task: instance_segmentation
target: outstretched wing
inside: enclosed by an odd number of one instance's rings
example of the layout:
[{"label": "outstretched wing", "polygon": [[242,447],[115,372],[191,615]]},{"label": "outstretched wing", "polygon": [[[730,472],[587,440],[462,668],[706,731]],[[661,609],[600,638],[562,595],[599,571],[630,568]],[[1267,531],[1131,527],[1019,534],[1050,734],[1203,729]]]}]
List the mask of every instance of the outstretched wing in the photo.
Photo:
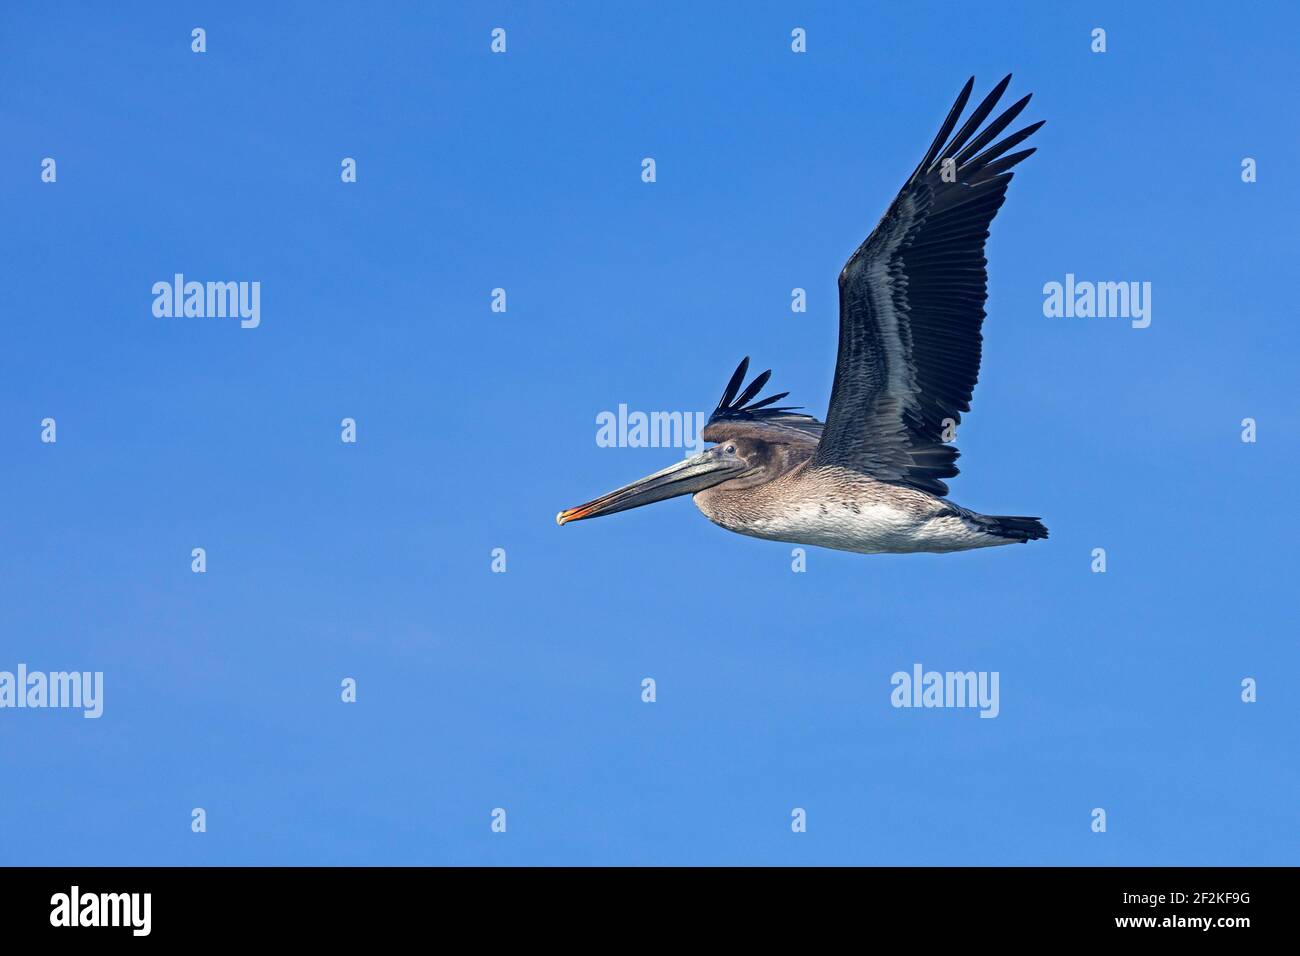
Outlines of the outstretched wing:
[{"label": "outstretched wing", "polygon": [[815,464],[839,465],[941,496],[949,490],[942,479],[956,475],[957,448],[943,440],[945,430],[959,423],[970,402],[979,371],[987,279],[984,249],[991,221],[1003,203],[1012,167],[1034,152],[1033,148],[1007,154],[1043,124],[1035,123],[990,146],[1030,101],[1027,95],[980,130],[1010,82],[1009,75],[998,84],[953,135],[973,87],[973,77],[967,82],[929,150],[869,237],[850,258],[839,276],[840,304],[839,350],[831,401]]},{"label": "outstretched wing", "polygon": [[771,377],[771,369],[761,373],[741,392],[740,387],[748,370],[749,358],[744,357],[735,371],[702,432],[702,437],[708,442],[720,442],[732,437],[748,436],[774,442],[815,445],[822,432],[823,423],[812,417],[798,412],[797,407],[774,405],[790,393],[785,392],[752,402]]}]

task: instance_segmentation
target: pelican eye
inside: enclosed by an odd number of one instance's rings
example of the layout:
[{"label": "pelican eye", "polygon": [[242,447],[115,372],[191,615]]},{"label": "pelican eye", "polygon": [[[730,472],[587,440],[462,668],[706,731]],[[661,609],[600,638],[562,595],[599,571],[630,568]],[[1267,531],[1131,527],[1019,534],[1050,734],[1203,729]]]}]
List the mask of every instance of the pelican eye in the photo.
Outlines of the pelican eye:
[{"label": "pelican eye", "polygon": [[734,445],[728,445],[725,449],[725,453],[730,454],[734,454],[736,450]]}]

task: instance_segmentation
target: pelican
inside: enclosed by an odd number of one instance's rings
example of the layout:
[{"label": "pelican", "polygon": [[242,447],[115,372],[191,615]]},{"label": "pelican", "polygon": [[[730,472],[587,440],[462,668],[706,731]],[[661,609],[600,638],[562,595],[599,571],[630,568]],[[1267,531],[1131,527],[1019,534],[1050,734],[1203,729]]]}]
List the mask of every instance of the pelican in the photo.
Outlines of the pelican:
[{"label": "pelican", "polygon": [[743,387],[750,360],[741,360],[702,432],[708,450],[556,516],[559,524],[608,515],[688,493],[711,522],[743,535],[862,553],[952,552],[1046,539],[1048,531],[1037,517],[983,515],[948,500],[945,479],[958,475],[953,431],[969,407],[979,370],[987,288],[985,241],[1017,165],[1036,150],[1011,151],[1044,124],[1040,121],[994,142],[1028,104],[1028,94],[980,129],[1011,82],[1009,74],[986,96],[954,134],[975,82],[966,82],[934,140],[873,231],[849,259],[839,275],[840,320],[837,365],[825,423],[779,402],[788,391],[757,400],[772,372],[764,371]]}]

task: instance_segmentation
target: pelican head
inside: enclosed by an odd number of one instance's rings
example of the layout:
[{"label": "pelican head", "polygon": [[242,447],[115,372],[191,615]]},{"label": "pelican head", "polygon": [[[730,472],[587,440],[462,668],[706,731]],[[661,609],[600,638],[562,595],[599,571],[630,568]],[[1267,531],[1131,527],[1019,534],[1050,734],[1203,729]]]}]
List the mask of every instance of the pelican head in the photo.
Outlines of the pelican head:
[{"label": "pelican head", "polygon": [[715,445],[698,454],[584,504],[558,512],[556,519],[561,526],[569,522],[608,515],[679,496],[697,493],[726,482],[742,481],[761,467],[761,457],[758,453],[758,443],[738,439]]},{"label": "pelican head", "polygon": [[790,407],[774,405],[788,394],[784,392],[759,401],[752,401],[770,378],[770,370],[760,373],[742,392],[741,388],[750,362],[747,356],[740,362],[701,434],[704,440],[715,444],[694,456],[587,503],[560,512],[556,517],[558,524],[611,514],[687,494],[741,492],[773,480],[810,457],[822,424]]}]

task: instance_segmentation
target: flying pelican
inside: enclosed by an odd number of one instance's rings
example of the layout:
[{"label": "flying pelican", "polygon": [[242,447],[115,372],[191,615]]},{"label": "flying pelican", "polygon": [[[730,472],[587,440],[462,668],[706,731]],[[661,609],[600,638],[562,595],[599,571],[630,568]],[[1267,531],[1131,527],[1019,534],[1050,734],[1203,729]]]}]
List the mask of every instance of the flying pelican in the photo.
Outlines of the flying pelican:
[{"label": "flying pelican", "polygon": [[840,321],[838,356],[826,422],[778,404],[788,391],[755,401],[772,373],[764,370],[741,391],[750,360],[742,359],[701,435],[713,445],[704,452],[587,503],[558,513],[558,524],[603,516],[689,493],[708,519],[728,530],[755,537],[864,553],[952,552],[1047,538],[1047,529],[1036,517],[982,515],[948,501],[945,479],[957,475],[957,449],[947,440],[969,406],[979,371],[987,281],[984,248],[991,221],[1003,203],[1013,167],[1036,149],[1007,153],[1044,125],[1038,121],[990,145],[1023,110],[1031,96],[1025,96],[980,130],[1010,82],[1008,74],[953,134],[974,86],[973,76],[964,86],[935,139],[874,230],[850,258],[839,275]]}]

